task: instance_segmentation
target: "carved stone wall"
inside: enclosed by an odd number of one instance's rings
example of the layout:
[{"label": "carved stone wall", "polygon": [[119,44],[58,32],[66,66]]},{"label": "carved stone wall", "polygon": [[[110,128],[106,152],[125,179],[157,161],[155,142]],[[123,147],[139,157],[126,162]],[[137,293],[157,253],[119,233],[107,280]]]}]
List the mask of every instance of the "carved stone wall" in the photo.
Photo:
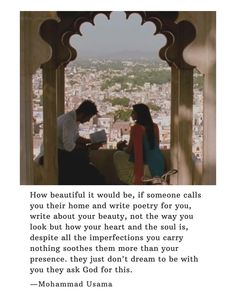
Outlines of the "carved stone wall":
[{"label": "carved stone wall", "polygon": [[20,184],[33,184],[34,182],[33,148],[32,147],[33,143],[32,136],[32,75],[40,65],[50,58],[51,50],[49,46],[43,41],[39,35],[39,27],[46,19],[50,18],[57,17],[55,12],[21,12],[20,17],[20,94],[20,169]]},{"label": "carved stone wall", "polygon": [[216,184],[216,12],[212,11],[208,12],[197,12],[180,12],[178,20],[185,19],[193,23],[197,31],[196,38],[184,51],[184,59],[189,63],[196,66],[196,67],[204,76],[204,112],[203,116],[204,122],[203,155],[203,167],[202,184]]},{"label": "carved stone wall", "polygon": [[[191,144],[190,140],[192,132],[192,110],[192,71],[195,66],[205,75],[204,102],[204,168],[203,183],[215,184],[215,69],[215,12],[137,12],[142,18],[142,23],[150,21],[156,25],[156,33],[160,33],[166,36],[168,42],[159,52],[160,57],[172,67],[172,92],[172,103],[176,105],[172,111],[172,136],[173,140],[171,157],[173,166],[177,165],[179,172],[176,183],[185,184],[192,184],[191,149]],[[35,170],[33,169],[32,148],[32,74],[42,64],[44,81],[44,107],[45,111],[44,122],[46,130],[44,139],[46,147],[45,154],[45,166],[42,170],[44,184],[55,184],[57,179],[56,134],[56,116],[63,112],[63,77],[64,67],[72,60],[76,58],[76,50],[70,46],[69,39],[75,33],[80,34],[80,28],[81,24],[88,21],[94,24],[94,17],[99,13],[103,13],[109,18],[111,12],[21,12],[21,149],[21,184],[33,184]],[[136,12],[126,12],[127,19],[130,14]]]}]

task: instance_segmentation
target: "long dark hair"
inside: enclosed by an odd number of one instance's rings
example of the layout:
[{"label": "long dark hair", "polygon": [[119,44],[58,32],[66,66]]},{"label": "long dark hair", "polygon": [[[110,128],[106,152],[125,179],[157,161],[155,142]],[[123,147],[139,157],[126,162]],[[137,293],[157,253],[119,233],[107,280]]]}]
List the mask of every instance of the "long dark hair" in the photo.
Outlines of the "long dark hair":
[{"label": "long dark hair", "polygon": [[153,149],[155,145],[155,136],[154,132],[153,121],[148,106],[142,103],[137,104],[133,105],[133,109],[137,115],[137,118],[136,123],[137,123],[145,127],[146,133],[150,148]]}]

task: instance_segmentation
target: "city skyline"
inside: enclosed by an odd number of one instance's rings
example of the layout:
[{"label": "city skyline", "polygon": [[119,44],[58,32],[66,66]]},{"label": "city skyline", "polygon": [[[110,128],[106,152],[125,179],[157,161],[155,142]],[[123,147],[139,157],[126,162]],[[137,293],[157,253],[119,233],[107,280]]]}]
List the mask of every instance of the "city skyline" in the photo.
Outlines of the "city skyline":
[{"label": "city skyline", "polygon": [[[122,140],[129,140],[130,116],[130,110],[135,103],[142,102],[149,106],[154,122],[157,123],[160,129],[160,145],[162,149],[170,149],[170,110],[171,98],[170,71],[169,67],[165,62],[159,63],[151,63],[147,61],[122,61],[111,62],[107,60],[100,61],[96,60],[87,60],[85,63],[73,62],[68,65],[65,70],[65,113],[74,109],[85,99],[90,99],[96,103],[98,109],[99,115],[96,119],[79,126],[79,133],[85,137],[89,137],[89,134],[105,128],[108,140],[104,147],[109,149],[116,148],[117,141]],[[201,160],[202,154],[202,145],[203,117],[202,119],[203,106],[202,79],[197,72],[194,72],[194,93],[193,116],[193,152],[196,158]],[[37,155],[39,146],[42,141],[42,122],[43,118],[42,99],[42,73],[39,69],[33,78],[34,100],[34,130],[35,134],[34,141],[34,155]]]}]

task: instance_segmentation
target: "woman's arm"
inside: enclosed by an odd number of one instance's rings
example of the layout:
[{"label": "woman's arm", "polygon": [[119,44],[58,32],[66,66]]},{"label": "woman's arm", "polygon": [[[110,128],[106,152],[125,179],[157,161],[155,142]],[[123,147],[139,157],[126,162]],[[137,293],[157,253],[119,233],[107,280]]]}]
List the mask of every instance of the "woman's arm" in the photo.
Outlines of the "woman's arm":
[{"label": "woman's arm", "polygon": [[129,141],[128,146],[123,149],[125,152],[130,153],[132,152],[134,143],[134,127],[135,126],[131,127],[130,133],[130,137]]},{"label": "woman's arm", "polygon": [[133,139],[134,159],[134,184],[142,184],[142,178],[144,174],[144,167],[143,148],[143,136],[145,131],[144,127],[139,125],[135,125],[133,131]]}]

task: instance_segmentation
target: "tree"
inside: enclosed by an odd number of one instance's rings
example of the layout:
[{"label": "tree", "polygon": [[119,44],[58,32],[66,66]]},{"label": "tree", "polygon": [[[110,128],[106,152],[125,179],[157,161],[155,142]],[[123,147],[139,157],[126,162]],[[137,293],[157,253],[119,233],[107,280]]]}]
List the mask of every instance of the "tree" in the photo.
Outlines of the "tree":
[{"label": "tree", "polygon": [[117,110],[116,112],[115,110],[114,117],[114,121],[120,120],[125,121],[127,122],[127,120],[128,122],[131,115],[132,110]]},{"label": "tree", "polygon": [[161,108],[157,105],[153,103],[149,102],[148,104],[147,102],[147,106],[148,106],[150,110],[157,111],[159,111]]},{"label": "tree", "polygon": [[130,106],[129,105],[129,99],[125,97],[121,98],[116,98],[111,101],[113,107],[115,105],[120,105],[126,107]]},{"label": "tree", "polygon": [[113,105],[111,106],[120,105],[124,107],[128,107],[129,105],[129,99],[126,97],[122,97],[124,98],[107,98],[103,101],[105,101],[109,102]]},{"label": "tree", "polygon": [[171,81],[171,75],[170,71],[166,70],[145,70],[145,67],[144,69],[136,72],[137,71],[130,71],[128,75],[120,76],[116,75],[109,79],[107,79],[103,82],[101,86],[101,90],[108,89],[108,88],[113,86],[117,83],[119,83],[120,84],[122,89],[129,89],[131,83],[132,87],[142,86],[146,83],[155,84],[163,84]]}]

